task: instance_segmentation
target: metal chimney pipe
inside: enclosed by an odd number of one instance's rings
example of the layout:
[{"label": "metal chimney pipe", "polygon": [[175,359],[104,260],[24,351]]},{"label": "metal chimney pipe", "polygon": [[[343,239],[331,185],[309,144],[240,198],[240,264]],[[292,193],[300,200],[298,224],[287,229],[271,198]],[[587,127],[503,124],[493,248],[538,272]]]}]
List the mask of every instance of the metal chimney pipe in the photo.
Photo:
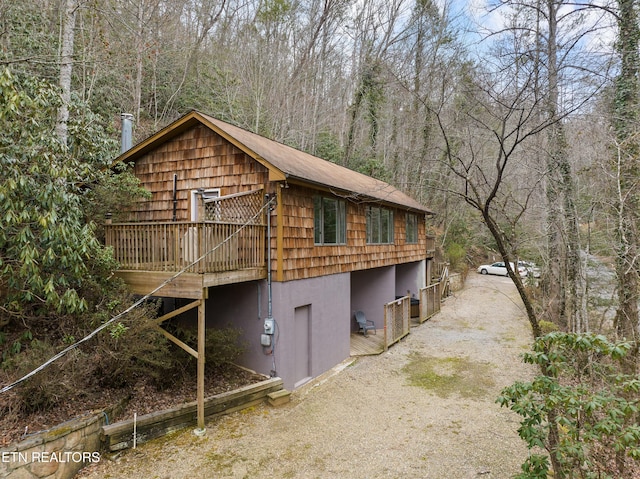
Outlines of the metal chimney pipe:
[{"label": "metal chimney pipe", "polygon": [[129,150],[132,146],[132,128],[133,114],[123,113],[121,115],[121,154]]}]

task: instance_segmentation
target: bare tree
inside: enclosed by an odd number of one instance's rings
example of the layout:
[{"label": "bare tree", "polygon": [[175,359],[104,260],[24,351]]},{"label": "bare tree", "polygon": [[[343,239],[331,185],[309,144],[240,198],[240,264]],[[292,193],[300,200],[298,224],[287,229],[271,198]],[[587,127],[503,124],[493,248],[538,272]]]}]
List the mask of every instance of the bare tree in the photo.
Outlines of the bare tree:
[{"label": "bare tree", "polygon": [[[542,119],[535,112],[542,106],[532,94],[531,84],[534,78],[532,74],[518,86],[514,77],[504,85],[498,78],[502,74],[492,75],[485,71],[483,87],[478,80],[467,79],[454,98],[443,98],[439,108],[433,111],[445,144],[443,155],[449,169],[458,179],[457,188],[449,192],[459,197],[477,211],[494,238],[497,248],[522,299],[535,337],[542,335],[540,320],[530,293],[525,286],[524,281],[513,267],[519,255],[516,230],[534,192],[541,182],[541,176],[533,177],[527,190],[511,188],[520,171],[522,151],[532,139],[553,125],[560,118]],[[447,112],[447,104],[455,101],[457,108],[453,116]]]},{"label": "bare tree", "polygon": [[73,63],[74,41],[77,11],[80,5],[78,0],[65,0],[61,17],[61,28],[60,61],[59,83],[61,90],[61,104],[57,111],[56,133],[61,144],[66,146],[67,144],[69,113],[69,105],[71,101],[71,90]]},{"label": "bare tree", "polygon": [[[593,57],[585,48],[585,39],[596,32],[601,13],[596,16],[588,3],[578,5],[564,0],[500,0],[495,7],[504,10],[511,20],[505,30],[492,33],[498,36],[506,34],[514,41],[506,49],[511,55],[514,63],[524,65],[520,71],[532,68],[534,76],[533,92],[541,101],[538,115],[549,120],[567,116],[567,111],[582,101],[594,96],[606,80],[596,73],[602,65],[594,66]],[[589,329],[586,292],[585,262],[579,232],[579,216],[573,167],[570,160],[570,147],[567,141],[565,121],[551,121],[545,135],[538,140],[538,155],[544,165],[545,175],[547,251],[546,272],[543,283],[547,318],[569,331],[584,332]],[[583,92],[578,90],[588,84],[589,88]]]},{"label": "bare tree", "polygon": [[[589,329],[586,307],[586,281],[582,265],[582,246],[580,241],[578,216],[572,167],[569,160],[565,129],[563,122],[556,122],[548,131],[549,152],[547,156],[547,170],[548,174],[547,191],[549,213],[548,230],[550,235],[548,248],[559,255],[550,255],[549,284],[557,283],[560,308],[550,310],[551,317],[571,331],[581,333]],[[547,75],[546,113],[549,118],[555,118],[562,107],[560,101],[562,67],[559,49],[560,8],[564,7],[564,1],[547,0],[546,4],[539,4],[536,12],[546,20],[546,34],[542,43],[546,45]],[[543,31],[539,27],[537,36],[543,35]]]},{"label": "bare tree", "polygon": [[640,236],[638,232],[640,225],[640,186],[638,182],[640,175],[640,142],[636,126],[638,118],[638,108],[640,104],[640,83],[638,77],[640,70],[640,29],[638,22],[636,1],[630,0],[618,0],[618,36],[617,49],[620,60],[620,72],[616,80],[613,110],[613,126],[616,137],[616,155],[614,163],[618,189],[618,245],[616,262],[619,304],[616,316],[616,328],[619,336],[633,342],[635,346],[631,361],[627,361],[627,368],[631,373],[637,369],[639,323],[638,302],[640,298],[639,260],[640,252]]}]

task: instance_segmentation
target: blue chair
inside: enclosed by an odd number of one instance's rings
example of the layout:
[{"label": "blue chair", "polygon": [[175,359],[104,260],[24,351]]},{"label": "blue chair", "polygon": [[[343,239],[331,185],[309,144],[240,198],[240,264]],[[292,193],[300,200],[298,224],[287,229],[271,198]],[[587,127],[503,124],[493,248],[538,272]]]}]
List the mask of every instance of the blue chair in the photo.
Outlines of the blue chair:
[{"label": "blue chair", "polygon": [[355,314],[355,319],[358,324],[359,328],[358,332],[362,332],[366,338],[367,336],[367,332],[371,330],[374,331],[374,334],[377,334],[375,325],[374,321],[366,319],[365,314],[361,311],[357,311]]}]

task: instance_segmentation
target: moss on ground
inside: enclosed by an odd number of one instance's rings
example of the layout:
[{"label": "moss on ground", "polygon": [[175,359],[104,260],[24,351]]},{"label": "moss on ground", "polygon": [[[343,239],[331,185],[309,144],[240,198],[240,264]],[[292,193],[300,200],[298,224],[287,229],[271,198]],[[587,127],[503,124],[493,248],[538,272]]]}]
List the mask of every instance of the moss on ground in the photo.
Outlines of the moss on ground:
[{"label": "moss on ground", "polygon": [[474,362],[462,357],[454,357],[442,358],[430,357],[417,353],[412,353],[409,357],[409,362],[404,366],[403,371],[406,375],[410,384],[430,391],[440,397],[445,398],[455,394],[465,398],[485,396],[490,393],[490,389],[495,385],[491,375],[492,365]]}]

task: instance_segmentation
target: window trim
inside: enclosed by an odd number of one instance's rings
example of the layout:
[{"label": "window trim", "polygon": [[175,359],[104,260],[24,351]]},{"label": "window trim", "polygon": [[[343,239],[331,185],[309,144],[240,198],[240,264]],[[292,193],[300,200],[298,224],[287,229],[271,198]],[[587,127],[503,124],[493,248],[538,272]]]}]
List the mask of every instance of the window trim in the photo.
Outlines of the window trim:
[{"label": "window trim", "polygon": [[[313,197],[314,208],[314,245],[319,246],[324,246],[347,245],[347,210],[345,201],[337,198],[319,195]],[[336,219],[335,230],[336,242],[325,242],[325,232],[326,228],[325,223],[327,218],[325,208],[328,201],[336,204]],[[318,205],[321,216],[318,218]]]},{"label": "window trim", "polygon": [[[190,213],[192,222],[195,222],[199,221],[198,217],[199,205],[199,201],[202,201],[203,198],[216,198],[221,196],[221,188],[206,188],[204,189],[196,189],[190,190],[191,212]],[[201,198],[198,197],[199,193],[203,193]],[[205,219],[201,219],[201,221]]]}]

